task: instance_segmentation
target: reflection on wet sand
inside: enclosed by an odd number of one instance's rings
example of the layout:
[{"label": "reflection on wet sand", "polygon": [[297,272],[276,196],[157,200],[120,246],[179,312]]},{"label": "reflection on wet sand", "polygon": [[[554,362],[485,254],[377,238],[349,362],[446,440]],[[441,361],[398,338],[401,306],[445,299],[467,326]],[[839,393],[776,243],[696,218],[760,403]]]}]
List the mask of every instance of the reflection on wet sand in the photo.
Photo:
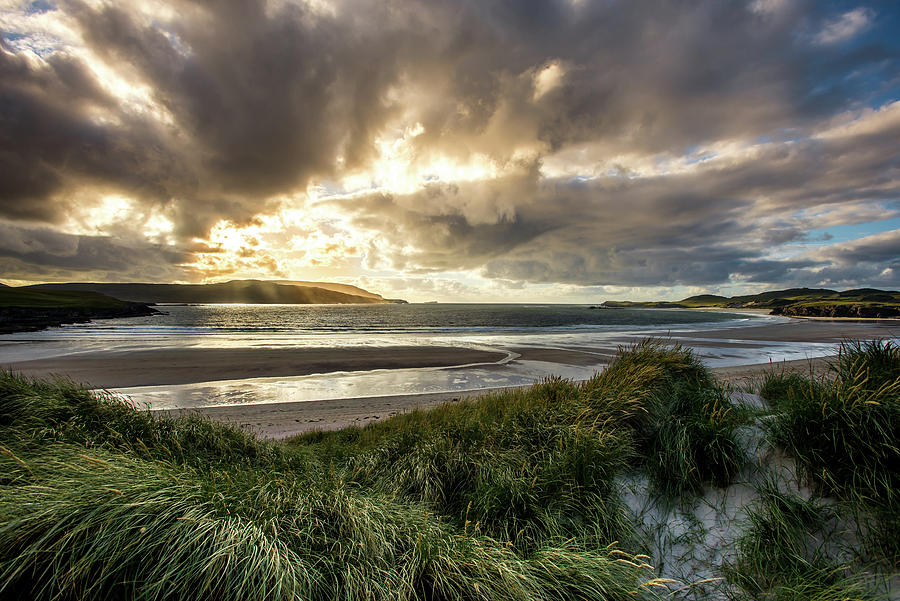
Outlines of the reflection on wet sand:
[{"label": "reflection on wet sand", "polygon": [[[575,379],[586,379],[605,365],[619,346],[632,344],[649,335],[646,331],[604,333],[566,333],[563,340],[550,334],[540,339],[536,337],[491,336],[478,338],[480,349],[513,353],[512,361],[451,367],[406,368],[346,371],[288,377],[274,377],[122,389],[118,391],[156,409],[165,409],[260,403],[284,403],[336,399],[448,393],[452,395],[474,390],[526,385],[552,375]],[[804,321],[783,319],[766,321],[759,325],[742,324],[720,329],[687,329],[665,333],[670,340],[691,347],[713,368],[805,360],[834,354],[840,341],[849,338],[894,338],[898,325],[892,322]],[[443,338],[446,344],[474,345],[472,337]],[[388,346],[383,352],[392,353]]]}]

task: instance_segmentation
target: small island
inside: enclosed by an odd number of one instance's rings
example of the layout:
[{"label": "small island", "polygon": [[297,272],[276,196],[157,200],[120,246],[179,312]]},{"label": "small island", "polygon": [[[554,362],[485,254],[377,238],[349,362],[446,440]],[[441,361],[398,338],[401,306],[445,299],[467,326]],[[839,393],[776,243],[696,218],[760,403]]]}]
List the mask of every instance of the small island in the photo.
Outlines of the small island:
[{"label": "small island", "polygon": [[796,288],[750,295],[727,297],[707,294],[692,296],[676,302],[664,301],[636,302],[632,301],[605,301],[602,306],[608,308],[714,308],[737,309],[767,309],[771,315],[781,315],[794,317],[885,319],[900,317],[900,292],[868,288],[839,291],[826,289]]}]

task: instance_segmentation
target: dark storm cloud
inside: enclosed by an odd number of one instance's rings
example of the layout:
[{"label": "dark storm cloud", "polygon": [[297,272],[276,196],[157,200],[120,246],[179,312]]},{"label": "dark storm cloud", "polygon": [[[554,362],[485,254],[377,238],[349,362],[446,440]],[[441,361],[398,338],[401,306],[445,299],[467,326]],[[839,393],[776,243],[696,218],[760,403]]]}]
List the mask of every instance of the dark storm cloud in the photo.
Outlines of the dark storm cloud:
[{"label": "dark storm cloud", "polygon": [[820,252],[821,256],[832,261],[841,266],[853,266],[861,263],[890,264],[892,267],[900,263],[900,231],[893,231],[867,237],[848,243],[833,246]]},{"label": "dark storm cloud", "polygon": [[[278,205],[277,196],[303,190],[309,183],[367,167],[375,152],[374,139],[389,127],[421,123],[425,131],[410,142],[414,158],[485,156],[511,174],[488,183],[430,184],[414,195],[363,194],[341,202],[359,226],[376,233],[369,259],[412,272],[483,268],[488,276],[532,281],[589,284],[716,283],[738,274],[777,281],[804,266],[765,262],[770,247],[802,239],[809,225],[790,216],[794,211],[847,202],[878,202],[897,198],[896,126],[825,140],[806,139],[840,112],[858,109],[875,97],[896,97],[897,49],[877,26],[892,9],[879,4],[850,19],[831,4],[808,1],[779,2],[467,1],[416,0],[379,2],[343,1],[319,11],[294,2],[170,0],[175,19],[150,17],[126,3],[90,4],[72,0],[60,8],[78,26],[87,48],[148,89],[164,120],[109,95],[78,53],[59,51],[40,63],[7,46],[0,53],[0,214],[9,220],[60,221],[83,194],[117,191],[148,205],[165,205],[184,245],[223,218],[242,224]],[[637,178],[600,178],[587,183],[540,177],[540,159],[588,143],[594,164],[618,155],[680,155],[721,140],[756,140],[763,137],[778,142],[758,156],[740,158],[717,169]],[[559,71],[558,84],[538,91],[535,83],[550,64]],[[40,265],[49,256],[29,254],[16,259]],[[99,255],[81,249],[87,261],[99,264]],[[861,31],[872,36],[844,44]]]},{"label": "dark storm cloud", "polygon": [[210,224],[223,218],[244,222],[267,208],[266,197],[303,187],[311,175],[328,175],[339,153],[351,164],[366,160],[373,131],[384,119],[383,93],[394,76],[395,41],[336,22],[311,18],[299,8],[289,8],[268,16],[262,3],[222,2],[207,11],[200,4],[178,3],[184,17],[175,31],[165,31],[130,14],[124,4],[95,9],[76,1],[64,6],[79,21],[90,48],[151,88],[154,100],[168,111],[175,124],[167,127],[135,114],[108,96],[82,61],[59,53],[40,66],[6,49],[0,56],[0,108],[0,211],[5,217],[52,221],[66,210],[65,191],[88,185],[121,190],[149,202],[166,203],[173,199],[184,235],[204,235]]},{"label": "dark storm cloud", "polygon": [[[84,186],[111,189],[125,189],[134,195],[154,202],[167,198],[172,181],[184,175],[177,156],[172,152],[167,133],[151,120],[128,112],[119,107],[116,100],[103,90],[83,61],[64,54],[54,54],[41,64],[3,48],[0,52],[0,217],[51,222],[61,219],[71,206],[72,195]],[[97,117],[101,114],[107,118],[106,123]]]},{"label": "dark storm cloud", "polygon": [[89,280],[90,275],[124,274],[136,279],[147,277],[158,279],[174,279],[182,273],[176,266],[189,260],[188,254],[169,247],[101,236],[70,235],[45,228],[22,227],[14,224],[0,222],[0,263],[4,277],[27,280],[29,275],[37,274],[45,276],[75,274]]},{"label": "dark storm cloud", "polygon": [[574,179],[537,179],[528,174],[487,182],[471,182],[450,187],[430,186],[424,191],[405,196],[363,195],[338,201],[344,211],[356,212],[356,224],[375,231],[380,219],[387,219],[391,228],[381,228],[381,236],[389,240],[378,257],[395,268],[446,271],[452,257],[466,257],[469,266],[483,265],[486,277],[540,282],[626,286],[723,284],[733,277],[755,283],[822,279],[811,270],[836,263],[851,273],[856,262],[868,261],[882,270],[893,263],[895,248],[882,240],[790,260],[772,260],[766,256],[783,244],[804,241],[808,230],[838,223],[875,220],[894,214],[879,203],[900,197],[900,166],[897,141],[900,137],[900,105],[872,115],[869,129],[830,129],[826,137],[794,143],[788,151],[776,143],[759,147],[738,159],[724,158],[695,171],[638,178],[608,177],[585,181]]},{"label": "dark storm cloud", "polygon": [[897,289],[900,285],[900,230],[895,230],[865,237],[861,239],[811,251],[804,257],[810,262],[819,265],[815,271],[802,270],[792,273],[793,280],[799,285],[840,287],[857,287],[861,285]]}]

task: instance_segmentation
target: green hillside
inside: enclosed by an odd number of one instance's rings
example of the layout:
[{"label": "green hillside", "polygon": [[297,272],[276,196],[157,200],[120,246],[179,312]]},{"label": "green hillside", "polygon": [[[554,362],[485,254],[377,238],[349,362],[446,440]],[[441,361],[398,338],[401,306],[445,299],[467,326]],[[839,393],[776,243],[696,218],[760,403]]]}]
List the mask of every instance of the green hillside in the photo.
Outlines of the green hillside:
[{"label": "green hillside", "polygon": [[699,295],[686,298],[679,302],[679,304],[690,307],[722,306],[719,303],[728,302],[729,298],[715,295],[706,295]]},{"label": "green hillside", "polygon": [[338,283],[310,281],[288,280],[278,280],[272,282],[278,284],[318,288],[340,292],[347,294],[372,298],[381,300],[384,298],[381,295],[373,293],[354,285]]},{"label": "green hillside", "polygon": [[64,324],[82,323],[97,319],[148,316],[159,312],[144,303],[128,302],[95,292],[67,290],[46,290],[0,286],[0,334],[29,331],[35,331]]},{"label": "green hillside", "polygon": [[0,307],[38,308],[42,309],[53,308],[117,308],[126,307],[128,303],[106,295],[95,292],[58,290],[40,290],[28,288],[19,288],[4,286],[0,288]]},{"label": "green hillside", "polygon": [[313,286],[302,286],[255,280],[238,280],[221,283],[211,284],[161,284],[139,283],[68,283],[35,285],[29,288],[43,290],[92,291],[131,301],[157,303],[247,303],[270,304],[373,304],[389,302],[370,293],[366,296]]},{"label": "green hillside", "polygon": [[708,294],[692,296],[676,302],[662,301],[643,302],[621,301],[608,301],[602,304],[606,307],[663,308],[722,308],[737,309],[746,308],[771,310],[772,314],[813,317],[838,317],[891,318],[900,316],[900,292],[866,288],[842,291],[826,289],[795,288],[776,291],[770,291],[757,294],[726,297]]}]

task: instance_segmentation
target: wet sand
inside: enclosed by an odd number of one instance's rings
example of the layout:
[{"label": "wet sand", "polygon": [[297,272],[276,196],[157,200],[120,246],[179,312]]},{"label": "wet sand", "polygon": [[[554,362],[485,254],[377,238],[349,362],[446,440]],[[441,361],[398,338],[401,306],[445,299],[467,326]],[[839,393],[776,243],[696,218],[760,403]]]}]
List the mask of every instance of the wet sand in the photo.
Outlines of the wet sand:
[{"label": "wet sand", "polygon": [[862,339],[900,337],[900,320],[807,319],[803,318],[792,318],[783,322],[751,326],[706,330],[683,335],[687,338],[732,340],[747,341],[809,342],[836,343],[848,339]]},{"label": "wet sand", "polygon": [[[509,388],[490,389],[424,394],[381,396],[314,401],[223,406],[188,409],[160,410],[158,414],[171,416],[200,415],[222,423],[233,425],[254,433],[263,438],[282,439],[317,430],[333,430],[353,426],[363,426],[371,422],[383,420],[398,414],[418,409],[429,409],[441,404],[503,391]],[[760,380],[765,373],[773,369],[820,375],[827,370],[827,358],[810,359],[712,369],[717,378],[738,388],[745,388]]]},{"label": "wet sand", "polygon": [[[88,382],[96,388],[120,388],[169,385],[269,377],[284,377],[369,370],[459,366],[474,364],[497,364],[509,356],[508,352],[517,353],[519,361],[540,361],[579,366],[604,365],[615,355],[617,346],[633,344],[647,335],[611,337],[605,344],[588,348],[521,346],[492,350],[455,346],[330,347],[304,348],[204,348],[162,349],[116,352],[87,352],[32,360],[8,362],[0,366],[34,377],[62,376],[78,382]],[[836,344],[845,339],[869,339],[879,337],[900,337],[899,321],[821,320],[790,319],[783,322],[687,332],[660,332],[658,336],[690,346],[692,341],[707,348],[759,348],[767,342],[812,342]]]},{"label": "wet sand", "polygon": [[493,363],[505,359],[509,354],[461,347],[415,346],[392,347],[346,347],[265,349],[247,348],[196,348],[147,350],[124,352],[100,352],[80,353],[50,358],[9,363],[2,366],[32,377],[62,376],[77,382],[89,382],[94,388],[122,388],[142,386],[173,385],[252,378],[296,376],[344,371],[458,366],[479,363]]},{"label": "wet sand", "polygon": [[[9,363],[3,366],[31,376],[60,375],[101,388],[168,385],[262,377],[285,377],[342,371],[431,367],[448,367],[475,364],[498,364],[509,357],[507,352],[447,346],[404,346],[392,347],[303,348],[297,349],[165,349],[115,353],[109,352],[83,353],[45,359]],[[364,424],[417,408],[428,408],[444,402],[491,392],[483,389],[469,391],[223,406],[163,411],[170,414],[200,413],[215,420],[240,426],[267,438],[283,438],[316,429],[332,429]],[[780,322],[692,332],[673,332],[667,336],[673,341],[713,348],[762,347],[768,342],[799,342],[838,343],[842,340],[900,336],[900,325],[897,321],[815,320],[792,319]],[[645,336],[622,335],[594,348],[571,348],[512,347],[504,350],[520,355],[517,360],[600,367],[611,359],[618,345],[630,345]],[[745,387],[768,369],[790,369],[821,374],[827,365],[824,359],[802,360],[713,369],[719,377],[735,386]]]}]

